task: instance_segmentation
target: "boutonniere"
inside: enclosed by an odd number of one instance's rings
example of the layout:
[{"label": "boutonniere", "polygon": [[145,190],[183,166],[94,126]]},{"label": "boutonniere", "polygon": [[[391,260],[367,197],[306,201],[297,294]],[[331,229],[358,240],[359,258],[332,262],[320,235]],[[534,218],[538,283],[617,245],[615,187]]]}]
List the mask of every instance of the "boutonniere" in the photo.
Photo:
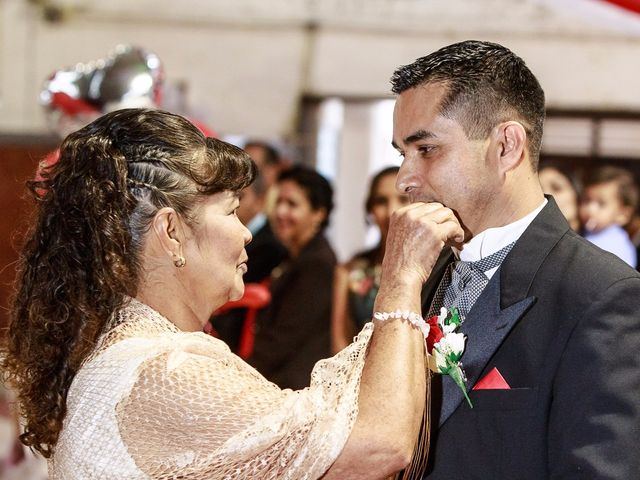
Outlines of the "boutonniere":
[{"label": "boutonniere", "polygon": [[429,327],[429,332],[426,338],[429,368],[434,372],[450,376],[463,393],[470,407],[474,408],[465,389],[466,377],[462,368],[460,360],[464,351],[466,338],[464,334],[455,332],[462,322],[456,306],[448,310],[442,307],[439,315],[435,315],[427,320]]}]

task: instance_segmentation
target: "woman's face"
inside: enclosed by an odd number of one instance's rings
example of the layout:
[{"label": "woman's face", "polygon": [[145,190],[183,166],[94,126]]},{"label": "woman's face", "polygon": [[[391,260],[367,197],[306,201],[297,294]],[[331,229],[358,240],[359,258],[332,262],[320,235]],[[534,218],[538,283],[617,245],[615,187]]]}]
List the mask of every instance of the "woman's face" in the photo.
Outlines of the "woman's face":
[{"label": "woman's face", "polygon": [[385,239],[388,233],[390,217],[397,209],[409,203],[408,197],[399,193],[395,187],[396,179],[396,174],[389,174],[380,178],[372,195],[370,205],[370,213],[374,221],[379,228],[383,239]]},{"label": "woman's face", "polygon": [[578,221],[578,201],[577,194],[572,185],[569,179],[555,168],[548,167],[543,169],[539,173],[539,179],[544,193],[552,195],[561,211],[569,223]]},{"label": "woman's face", "polygon": [[325,217],[324,209],[314,210],[311,205],[304,190],[298,184],[291,180],[284,180],[278,184],[278,194],[274,211],[273,226],[274,232],[283,244],[290,250],[298,251],[306,245],[316,233]]},{"label": "woman's face", "polygon": [[183,253],[187,263],[183,268],[190,284],[188,290],[194,297],[196,303],[211,308],[211,313],[227,301],[240,299],[244,292],[243,276],[247,269],[246,263],[247,259],[245,247],[251,240],[251,235],[248,229],[241,223],[236,214],[239,203],[239,195],[230,191],[225,191],[211,195],[203,200],[195,213],[195,221],[190,230],[191,235],[187,242]]}]

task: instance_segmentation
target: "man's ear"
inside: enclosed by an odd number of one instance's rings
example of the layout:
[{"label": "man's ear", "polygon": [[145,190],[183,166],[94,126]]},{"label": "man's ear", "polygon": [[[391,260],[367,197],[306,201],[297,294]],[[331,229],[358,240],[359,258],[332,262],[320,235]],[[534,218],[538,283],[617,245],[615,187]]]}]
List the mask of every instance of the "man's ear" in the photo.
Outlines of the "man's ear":
[{"label": "man's ear", "polygon": [[500,173],[505,174],[519,166],[527,157],[526,142],[527,137],[525,129],[521,123],[514,121],[511,121],[502,123],[496,127],[496,137],[499,156],[499,165]]},{"label": "man's ear", "polygon": [[157,211],[152,221],[152,228],[160,246],[169,257],[173,259],[179,258],[183,256],[182,250],[185,239],[183,224],[178,214],[173,208],[163,207]]}]

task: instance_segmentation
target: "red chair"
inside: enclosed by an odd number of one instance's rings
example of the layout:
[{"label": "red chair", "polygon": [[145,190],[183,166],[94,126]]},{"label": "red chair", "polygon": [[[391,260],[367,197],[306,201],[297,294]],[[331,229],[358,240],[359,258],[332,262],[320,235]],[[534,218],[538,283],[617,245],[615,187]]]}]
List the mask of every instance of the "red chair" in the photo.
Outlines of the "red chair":
[{"label": "red chair", "polygon": [[[271,295],[268,288],[269,278],[260,283],[249,283],[245,285],[245,289],[243,297],[236,301],[230,301],[225,304],[216,311],[216,315],[228,312],[229,310],[241,308],[247,309],[240,337],[238,349],[238,354],[241,358],[246,359],[250,356],[253,350],[254,342],[254,333],[256,319],[258,311],[268,305],[271,300]],[[212,329],[206,332],[215,335]]]}]

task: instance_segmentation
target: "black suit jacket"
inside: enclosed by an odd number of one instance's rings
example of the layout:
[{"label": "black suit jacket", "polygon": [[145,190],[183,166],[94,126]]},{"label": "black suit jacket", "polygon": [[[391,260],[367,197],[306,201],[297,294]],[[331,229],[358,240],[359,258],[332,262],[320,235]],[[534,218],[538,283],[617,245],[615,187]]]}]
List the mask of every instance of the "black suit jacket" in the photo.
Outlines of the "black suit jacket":
[{"label": "black suit jacket", "polygon": [[245,283],[259,283],[270,276],[273,269],[281,263],[286,258],[287,254],[286,249],[275,236],[268,221],[253,236],[252,240],[246,247],[248,257],[247,266],[247,272],[244,276]]},{"label": "black suit jacket", "polygon": [[328,242],[322,234],[318,234],[303,248],[298,257],[287,261],[282,266],[280,275],[273,279],[271,284],[272,302],[266,309],[260,312],[257,323],[254,350],[249,362],[268,379],[283,388],[301,389],[309,385],[311,370],[317,361],[330,355],[330,327],[334,271],[336,264],[336,257]]},{"label": "black suit jacket", "polygon": [[[616,257],[592,245],[571,230],[553,200],[549,202],[523,234],[470,311],[461,329],[468,336],[463,361],[473,408],[462,401],[462,394],[449,377],[434,376],[432,434],[428,479],[479,479],[486,480],[509,479],[607,479],[628,480],[640,478],[640,276]],[[453,260],[450,252],[441,256],[423,292],[423,310],[427,309],[448,263]],[[503,390],[471,390],[475,383],[495,367],[499,370],[511,388]]]}]

